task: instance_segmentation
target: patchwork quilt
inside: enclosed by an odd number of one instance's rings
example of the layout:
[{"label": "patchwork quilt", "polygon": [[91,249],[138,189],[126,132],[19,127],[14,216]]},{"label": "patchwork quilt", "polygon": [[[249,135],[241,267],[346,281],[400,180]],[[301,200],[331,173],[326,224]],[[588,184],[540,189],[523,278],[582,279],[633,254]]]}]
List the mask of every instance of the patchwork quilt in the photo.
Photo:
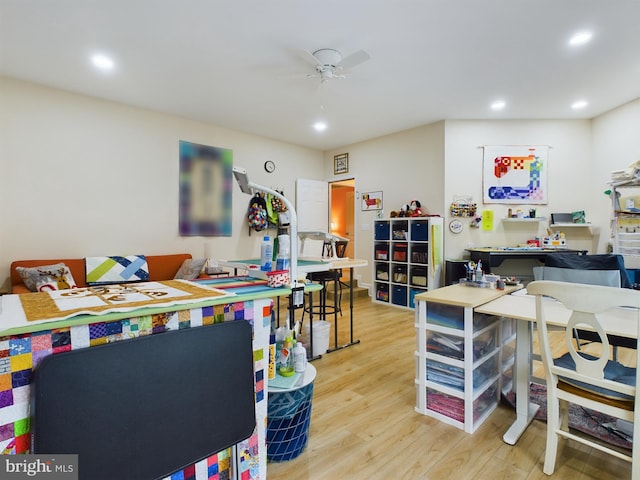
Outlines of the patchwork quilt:
[{"label": "patchwork quilt", "polygon": [[233,293],[184,280],[169,280],[160,282],[149,282],[120,285],[107,285],[24,294],[18,296],[27,321],[44,320],[56,320],[68,318],[83,314],[96,315],[111,312],[124,312],[146,307],[160,307],[193,303],[207,299],[233,295]]},{"label": "patchwork quilt", "polygon": [[115,283],[149,281],[149,270],[145,255],[132,255],[130,256],[109,256],[85,257],[86,281],[87,285],[102,285]]}]

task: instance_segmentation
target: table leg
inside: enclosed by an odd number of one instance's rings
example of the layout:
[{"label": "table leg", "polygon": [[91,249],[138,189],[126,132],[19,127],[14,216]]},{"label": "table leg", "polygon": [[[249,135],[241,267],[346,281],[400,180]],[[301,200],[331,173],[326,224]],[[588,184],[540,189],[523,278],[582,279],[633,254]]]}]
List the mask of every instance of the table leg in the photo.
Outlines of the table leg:
[{"label": "table leg", "polygon": [[[354,336],[353,309],[353,267],[349,268],[350,273],[349,282],[349,310],[350,332],[350,339],[349,343],[337,347],[337,322],[336,325],[335,331],[336,335],[336,347],[332,350],[328,351],[333,351],[355,345],[360,343],[360,340],[354,340],[353,336]],[[337,309],[336,311],[336,322],[337,320]],[[337,295],[337,292],[334,294]],[[339,282],[339,278],[337,281]],[[337,296],[333,298],[337,298]]]},{"label": "table leg", "polygon": [[533,323],[521,320],[517,320],[516,329],[516,346],[514,372],[514,377],[513,381],[516,389],[516,419],[503,437],[504,442],[514,446],[529,424],[533,419],[539,408],[539,406],[530,402],[531,353],[532,345],[531,339]]}]

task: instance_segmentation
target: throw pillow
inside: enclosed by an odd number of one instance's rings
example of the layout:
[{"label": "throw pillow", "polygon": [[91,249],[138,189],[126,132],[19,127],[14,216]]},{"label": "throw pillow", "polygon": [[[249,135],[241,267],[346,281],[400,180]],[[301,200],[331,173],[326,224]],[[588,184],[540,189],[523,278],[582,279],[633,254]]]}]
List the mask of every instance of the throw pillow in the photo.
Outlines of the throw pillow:
[{"label": "throw pillow", "polygon": [[16,267],[17,272],[19,273],[24,283],[31,292],[54,290],[61,290],[73,288],[77,288],[77,285],[68,267],[63,263],[36,267]]},{"label": "throw pillow", "polygon": [[182,264],[178,271],[174,277],[174,279],[180,279],[191,280],[197,278],[200,274],[206,262],[206,259],[186,259]]},{"label": "throw pillow", "polygon": [[149,280],[149,269],[145,255],[131,255],[126,257],[120,256],[86,257],[85,259],[86,281],[89,286],[114,284],[134,282],[144,282]]}]

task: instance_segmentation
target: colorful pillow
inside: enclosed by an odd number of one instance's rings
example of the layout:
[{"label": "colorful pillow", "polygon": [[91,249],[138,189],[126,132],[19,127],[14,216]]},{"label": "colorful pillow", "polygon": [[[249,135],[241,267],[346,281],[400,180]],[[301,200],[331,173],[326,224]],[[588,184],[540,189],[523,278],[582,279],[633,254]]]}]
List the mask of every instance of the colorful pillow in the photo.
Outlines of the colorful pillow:
[{"label": "colorful pillow", "polygon": [[33,292],[55,290],[63,290],[77,287],[76,283],[68,267],[62,262],[57,264],[34,267],[16,267],[16,270],[29,290]]},{"label": "colorful pillow", "polygon": [[178,271],[174,277],[174,279],[180,279],[191,280],[197,278],[200,274],[206,262],[206,259],[185,259]]},{"label": "colorful pillow", "polygon": [[117,256],[85,257],[86,281],[87,285],[101,285],[119,283],[137,282],[149,280],[149,270],[145,255],[132,255],[127,257]]}]

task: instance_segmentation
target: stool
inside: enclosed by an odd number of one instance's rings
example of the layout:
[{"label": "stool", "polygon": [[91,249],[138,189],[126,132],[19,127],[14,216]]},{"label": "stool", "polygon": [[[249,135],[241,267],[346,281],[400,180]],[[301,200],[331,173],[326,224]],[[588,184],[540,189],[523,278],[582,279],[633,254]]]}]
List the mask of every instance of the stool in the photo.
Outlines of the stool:
[{"label": "stool", "polygon": [[[323,289],[320,293],[320,300],[319,305],[306,307],[304,311],[307,312],[312,308],[314,314],[318,313],[321,320],[326,320],[327,315],[340,313],[342,315],[341,303],[342,297],[342,289],[343,283],[340,281],[342,277],[342,269],[317,272],[313,272],[308,275],[309,280],[323,285]],[[348,240],[334,241],[325,240],[323,243],[323,250],[322,254],[323,258],[333,258],[335,252],[335,257],[340,258],[344,258]],[[328,287],[332,282],[334,286],[334,302],[332,306],[327,303],[327,295]]]}]

